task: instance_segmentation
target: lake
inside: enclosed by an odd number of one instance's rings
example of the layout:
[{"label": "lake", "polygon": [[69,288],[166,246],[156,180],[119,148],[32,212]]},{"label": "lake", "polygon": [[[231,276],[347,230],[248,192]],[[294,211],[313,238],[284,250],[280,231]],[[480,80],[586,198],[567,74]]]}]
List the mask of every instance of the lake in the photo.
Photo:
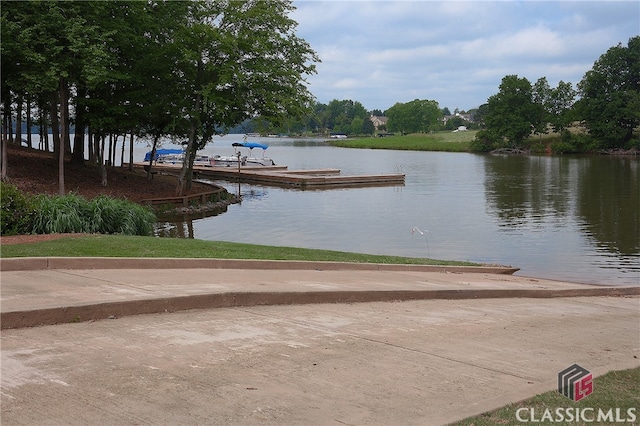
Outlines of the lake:
[{"label": "lake", "polygon": [[[640,163],[637,158],[601,156],[507,156],[389,150],[365,150],[332,147],[321,141],[280,138],[253,138],[249,140],[270,144],[267,155],[290,169],[338,168],[345,174],[405,173],[405,186],[395,186],[318,190],[297,190],[250,184],[240,184],[241,203],[229,206],[226,211],[214,216],[159,224],[158,235],[186,236],[199,239],[336,250],[342,251],[457,260],[508,265],[521,268],[517,275],[610,285],[640,285]],[[216,138],[203,152],[209,154],[231,154],[231,142],[241,141],[240,134]],[[235,194],[238,190],[238,183],[214,181]],[[135,160],[140,162],[146,149],[138,145]]]}]

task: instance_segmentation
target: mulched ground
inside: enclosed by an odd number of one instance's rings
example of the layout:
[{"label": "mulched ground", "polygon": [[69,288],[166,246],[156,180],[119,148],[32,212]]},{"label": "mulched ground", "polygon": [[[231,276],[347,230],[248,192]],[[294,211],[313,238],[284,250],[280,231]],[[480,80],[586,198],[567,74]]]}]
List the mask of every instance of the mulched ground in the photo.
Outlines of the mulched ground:
[{"label": "mulched ground", "polygon": [[68,234],[62,233],[58,233],[56,234],[36,234],[24,235],[2,236],[0,238],[0,246],[4,245],[23,244],[54,240],[64,238],[87,235],[89,234],[70,233]]},{"label": "mulched ground", "polygon": [[[156,174],[152,180],[148,181],[145,172],[136,170],[129,172],[126,168],[116,167],[108,167],[107,172],[107,187],[102,186],[100,172],[97,166],[86,163],[83,165],[71,164],[68,160],[65,164],[65,193],[73,192],[86,198],[91,199],[103,194],[116,198],[121,198],[140,203],[145,199],[170,197],[174,196],[178,179],[174,176]],[[59,194],[57,159],[50,153],[9,144],[8,149],[8,165],[7,169],[8,181],[26,193],[55,195]],[[209,191],[211,187],[196,182],[187,194]]]}]

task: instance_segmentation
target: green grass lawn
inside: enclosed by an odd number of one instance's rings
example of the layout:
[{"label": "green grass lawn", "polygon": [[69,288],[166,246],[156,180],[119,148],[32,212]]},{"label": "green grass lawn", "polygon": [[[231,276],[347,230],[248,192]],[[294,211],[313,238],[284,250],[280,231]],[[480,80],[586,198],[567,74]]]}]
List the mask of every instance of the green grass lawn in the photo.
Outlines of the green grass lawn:
[{"label": "green grass lawn", "polygon": [[54,240],[25,244],[5,245],[0,248],[0,257],[6,258],[15,257],[146,257],[191,258],[254,259],[322,261],[356,262],[367,263],[396,264],[455,265],[477,266],[477,263],[435,260],[436,259],[363,254],[336,251],[260,245],[190,239],[111,235],[89,235],[85,236],[75,236]]},{"label": "green grass lawn", "polygon": [[328,142],[333,146],[354,148],[385,149],[428,151],[470,152],[470,143],[475,137],[476,131],[467,131],[461,132],[443,131],[429,134],[416,133],[403,136],[399,135],[377,138],[373,137],[356,139],[340,140],[332,140]]},{"label": "green grass lawn", "polygon": [[[615,422],[616,411],[619,407],[620,419],[629,419],[629,413],[633,412],[636,418],[630,424],[637,425],[640,420],[640,368],[626,370],[610,372],[594,379],[594,389],[592,394],[577,402],[572,401],[554,390],[517,403],[511,404],[497,410],[489,412],[463,420],[453,424],[464,426],[521,425],[525,424],[548,425],[560,424],[587,425],[603,424],[603,422],[589,422],[591,418],[598,415],[599,408],[607,415],[610,409]],[[516,414],[520,410],[520,418],[530,419],[532,410],[535,414],[535,418],[542,420],[545,410],[549,410],[552,416],[562,415],[567,420],[570,411],[575,417],[577,408],[581,410],[587,421],[581,421],[568,423],[564,422],[560,423],[556,421],[530,422],[525,423],[518,421]],[[561,414],[555,412],[561,407]]]}]

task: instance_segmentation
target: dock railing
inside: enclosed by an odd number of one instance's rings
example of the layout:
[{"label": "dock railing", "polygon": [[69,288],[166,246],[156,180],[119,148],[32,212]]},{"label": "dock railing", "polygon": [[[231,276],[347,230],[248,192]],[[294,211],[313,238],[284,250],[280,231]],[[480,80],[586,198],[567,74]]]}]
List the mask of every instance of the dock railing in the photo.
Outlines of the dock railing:
[{"label": "dock railing", "polygon": [[181,196],[159,198],[145,199],[143,201],[144,203],[152,205],[163,205],[165,204],[180,205],[184,207],[189,207],[194,201],[202,205],[209,201],[215,202],[221,200],[221,195],[227,191],[223,188],[217,188],[217,189],[210,191],[200,193]]}]

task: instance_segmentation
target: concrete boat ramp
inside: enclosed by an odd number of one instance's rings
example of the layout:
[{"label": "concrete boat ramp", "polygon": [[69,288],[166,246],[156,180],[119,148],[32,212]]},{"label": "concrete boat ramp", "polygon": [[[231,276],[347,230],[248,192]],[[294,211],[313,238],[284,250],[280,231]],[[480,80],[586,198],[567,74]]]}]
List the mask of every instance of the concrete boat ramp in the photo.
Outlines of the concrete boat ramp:
[{"label": "concrete boat ramp", "polygon": [[[302,189],[317,189],[343,187],[386,186],[404,185],[405,179],[405,174],[348,175],[341,175],[340,169],[288,170],[288,166],[242,167],[238,168],[232,167],[218,167],[194,166],[194,172],[198,174],[198,178],[217,179],[254,183],[258,183],[277,186],[292,187]],[[154,171],[174,171],[180,166],[170,165],[154,165]],[[143,163],[136,163],[136,167],[145,167]]]}]

